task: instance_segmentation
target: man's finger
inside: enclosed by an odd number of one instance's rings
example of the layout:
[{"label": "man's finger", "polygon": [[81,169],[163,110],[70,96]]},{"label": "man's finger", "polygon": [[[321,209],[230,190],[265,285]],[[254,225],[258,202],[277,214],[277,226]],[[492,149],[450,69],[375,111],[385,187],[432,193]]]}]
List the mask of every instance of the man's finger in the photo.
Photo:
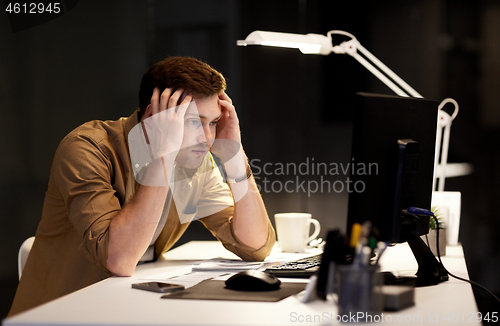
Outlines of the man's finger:
[{"label": "man's finger", "polygon": [[178,107],[177,109],[179,114],[184,117],[185,114],[189,106],[192,101],[192,95],[190,94],[186,94],[182,102]]},{"label": "man's finger", "polygon": [[172,89],[170,88],[166,88],[161,95],[160,100],[160,111],[163,111],[168,109],[169,108],[168,105],[170,99],[172,95]]},{"label": "man's finger", "polygon": [[219,98],[222,100],[226,101],[230,104],[232,104],[232,100],[230,98],[225,92],[221,92],[220,94],[219,92]]},{"label": "man's finger", "polygon": [[182,102],[178,104],[189,103],[193,100],[193,98],[192,94],[185,92],[184,92],[182,96],[180,101]]},{"label": "man's finger", "polygon": [[172,94],[170,96],[168,100],[167,110],[168,109],[169,109],[177,107],[179,103],[179,99],[180,99],[184,91],[182,88],[178,89]]},{"label": "man's finger", "polygon": [[153,115],[159,112],[159,103],[160,91],[158,87],[156,87],[153,92],[150,103],[152,116]]},{"label": "man's finger", "polygon": [[218,102],[225,110],[226,108],[227,116],[230,117],[237,118],[235,107],[232,104],[225,100],[219,99]]}]

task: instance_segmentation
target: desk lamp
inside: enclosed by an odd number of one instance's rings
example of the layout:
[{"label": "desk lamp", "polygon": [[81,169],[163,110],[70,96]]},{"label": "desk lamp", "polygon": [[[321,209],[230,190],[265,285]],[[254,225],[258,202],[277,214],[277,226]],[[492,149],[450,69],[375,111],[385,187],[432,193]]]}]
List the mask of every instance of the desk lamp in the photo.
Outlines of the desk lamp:
[{"label": "desk lamp", "polygon": [[[255,31],[249,34],[246,39],[237,41],[237,46],[258,45],[291,48],[297,48],[304,54],[315,54],[328,55],[332,52],[336,54],[348,54],[354,58],[399,96],[408,97],[408,96],[422,98],[422,96],[365,48],[360,43],[352,34],[344,31],[333,30],[328,32],[326,36],[318,34],[298,34],[263,31]],[[446,172],[450,130],[452,122],[458,113],[458,104],[454,99],[447,98],[441,102],[439,106],[437,135],[436,140],[435,165],[435,173],[433,181],[433,191],[436,186],[436,179],[439,179],[438,191],[444,191],[444,187]],[[332,34],[337,34],[346,36],[352,38],[335,46],[332,45]],[[442,109],[448,103],[453,103],[455,110],[451,116]],[[455,175],[465,175],[471,171],[467,164],[461,167],[462,171]],[[440,152],[441,154],[441,161],[439,162]]]}]

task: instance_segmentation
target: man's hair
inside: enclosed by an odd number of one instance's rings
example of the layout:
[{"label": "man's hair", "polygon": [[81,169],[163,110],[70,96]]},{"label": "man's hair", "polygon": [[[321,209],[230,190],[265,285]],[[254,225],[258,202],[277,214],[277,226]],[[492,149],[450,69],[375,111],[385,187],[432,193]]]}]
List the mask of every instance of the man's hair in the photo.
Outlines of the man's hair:
[{"label": "man's hair", "polygon": [[225,91],[226,87],[226,81],[222,74],[207,64],[201,61],[191,57],[169,57],[153,65],[144,75],[141,82],[139,93],[139,106],[140,108],[138,116],[140,121],[149,104],[154,90],[157,86],[162,93],[165,88],[172,88],[174,91],[180,88],[183,88],[191,93],[195,97],[207,97]]}]

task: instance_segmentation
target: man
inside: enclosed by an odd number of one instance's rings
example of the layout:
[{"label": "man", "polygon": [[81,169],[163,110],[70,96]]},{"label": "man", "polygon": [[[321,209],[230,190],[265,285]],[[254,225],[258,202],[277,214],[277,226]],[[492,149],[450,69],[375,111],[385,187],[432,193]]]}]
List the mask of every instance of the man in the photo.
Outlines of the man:
[{"label": "man", "polygon": [[[139,94],[140,108],[129,117],[113,121],[91,121],[77,128],[62,140],[55,154],[41,221],[36,232],[34,244],[25,266],[10,313],[12,315],[77,290],[113,275],[122,276],[132,275],[138,263],[152,261],[174,245],[192,220],[199,219],[225,247],[245,260],[262,260],[268,255],[275,241],[275,235],[242,148],[238,118],[231,100],[225,93],[226,84],[224,77],[210,66],[193,58],[171,57],[156,64],[143,76]],[[223,167],[221,174],[217,163]]]}]

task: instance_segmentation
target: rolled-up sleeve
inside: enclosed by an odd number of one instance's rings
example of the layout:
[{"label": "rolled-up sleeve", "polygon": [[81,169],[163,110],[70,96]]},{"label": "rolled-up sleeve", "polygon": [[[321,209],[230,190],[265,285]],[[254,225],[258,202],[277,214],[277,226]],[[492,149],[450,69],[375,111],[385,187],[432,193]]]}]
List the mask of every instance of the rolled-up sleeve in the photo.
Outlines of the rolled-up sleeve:
[{"label": "rolled-up sleeve", "polygon": [[113,175],[113,167],[105,148],[99,146],[99,142],[88,136],[80,134],[64,139],[61,143],[55,156],[53,166],[60,170],[56,175],[55,180],[63,198],[69,219],[81,239],[79,250],[90,261],[107,271],[106,266],[109,236],[109,226],[112,219],[122,208],[116,192],[112,185]]},{"label": "rolled-up sleeve", "polygon": [[234,233],[232,220],[234,212],[234,207],[231,206],[221,211],[201,219],[200,220],[223,245],[227,249],[246,261],[262,261],[269,255],[276,241],[275,232],[271,223],[268,219],[268,234],[266,242],[262,247],[257,250],[248,246],[239,240]]}]

